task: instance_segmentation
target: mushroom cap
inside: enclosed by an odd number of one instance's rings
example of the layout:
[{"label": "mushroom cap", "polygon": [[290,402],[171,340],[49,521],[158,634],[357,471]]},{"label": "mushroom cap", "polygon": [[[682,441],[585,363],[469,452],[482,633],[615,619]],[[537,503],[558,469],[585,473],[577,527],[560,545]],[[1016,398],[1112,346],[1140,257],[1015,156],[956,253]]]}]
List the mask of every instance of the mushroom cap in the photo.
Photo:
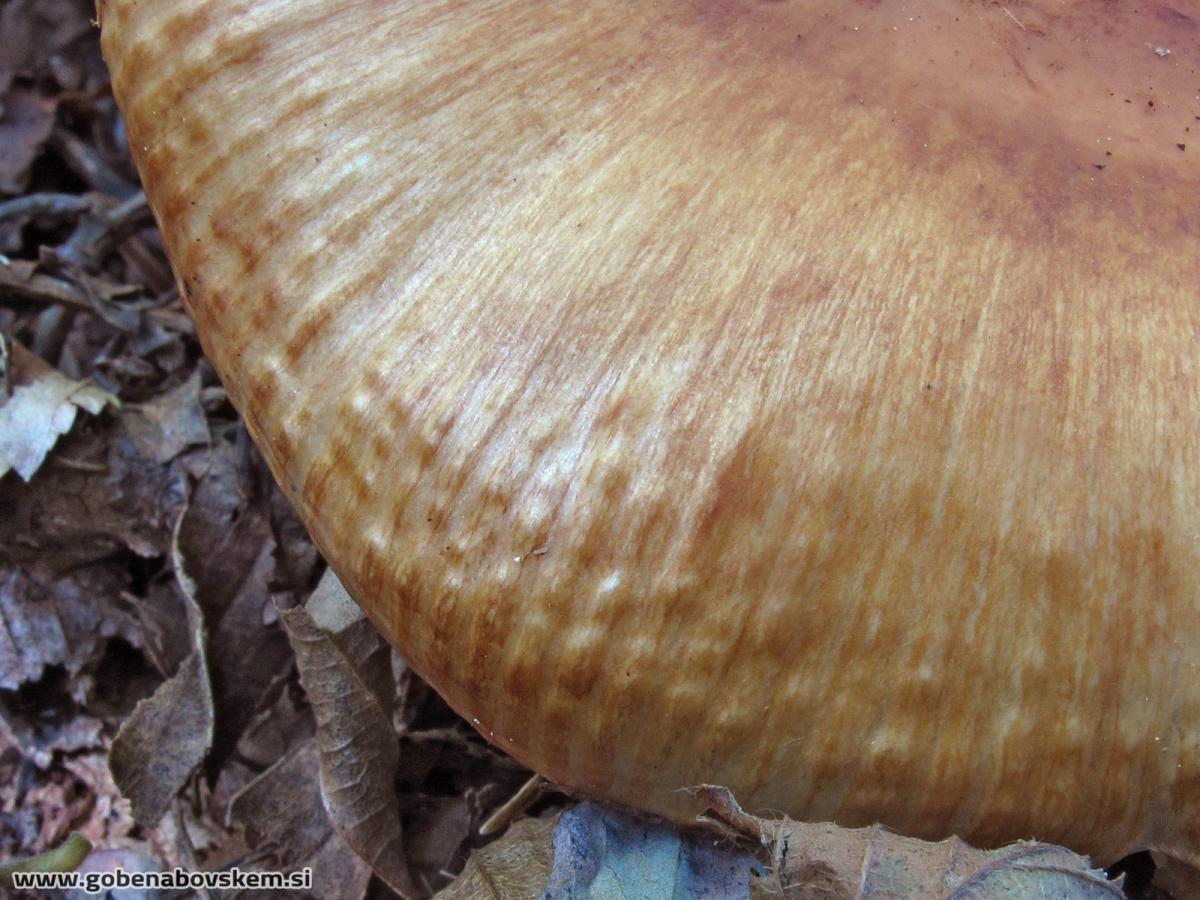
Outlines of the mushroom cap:
[{"label": "mushroom cap", "polygon": [[1194,3],[1014,2],[826,3],[813,0],[559,0],[100,0],[103,43],[135,158],[200,338],[268,461],[346,587],[417,671],[490,740],[545,775],[579,791],[684,821],[697,811],[686,787],[707,781],[731,788],[746,808],[991,843],[1033,835],[1110,859],[1139,846],[1200,858],[1200,168],[1200,12]]}]

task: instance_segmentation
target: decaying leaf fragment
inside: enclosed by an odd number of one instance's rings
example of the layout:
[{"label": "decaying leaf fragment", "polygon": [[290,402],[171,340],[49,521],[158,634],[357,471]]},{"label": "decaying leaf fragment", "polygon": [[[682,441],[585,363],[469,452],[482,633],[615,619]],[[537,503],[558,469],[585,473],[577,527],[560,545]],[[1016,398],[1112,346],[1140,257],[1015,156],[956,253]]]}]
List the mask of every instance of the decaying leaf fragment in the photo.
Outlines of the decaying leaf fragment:
[{"label": "decaying leaf fragment", "polygon": [[160,685],[153,695],[139,703],[113,740],[109,763],[114,781],[131,802],[134,818],[145,827],[155,825],[166,812],[171,802],[203,759],[212,743],[214,723],[213,698],[206,657],[203,615],[195,599],[195,586],[185,570],[179,548],[177,526],[173,546],[175,571],[184,595],[193,648],[174,675]]},{"label": "decaying leaf fragment", "polygon": [[828,823],[809,823],[756,817],[743,811],[731,793],[722,787],[702,786],[695,793],[709,805],[708,817],[762,844],[772,870],[756,887],[756,898],[777,897],[786,900],[856,900],[869,897],[878,900],[915,900],[934,897],[949,900],[1015,900],[1033,897],[1052,897],[1058,900],[1119,900],[1125,896],[1120,887],[1091,865],[1087,858],[1055,845],[1021,841],[992,851],[973,848],[954,837],[935,843],[897,835],[881,827],[847,829]]},{"label": "decaying leaf fragment", "polygon": [[29,167],[52,131],[56,113],[56,101],[41,96],[33,89],[14,88],[6,92],[5,103],[0,106],[0,191],[6,194],[20,193],[27,181]]},{"label": "decaying leaf fragment", "polygon": [[120,406],[117,398],[88,380],[76,381],[68,378],[14,341],[11,347],[11,365],[9,376],[13,394],[0,403],[0,478],[13,469],[25,482],[31,479],[59,438],[71,428],[79,408],[96,415],[107,405]]},{"label": "decaying leaf fragment", "polygon": [[130,407],[122,417],[122,423],[141,455],[158,463],[165,463],[176,457],[188,446],[209,443],[210,436],[203,408],[200,403],[200,373],[197,368],[184,383],[148,402]]},{"label": "decaying leaf fragment", "polygon": [[316,896],[335,896],[349,900],[363,896],[370,880],[371,868],[345,842],[333,828],[322,802],[319,780],[319,752],[315,739],[308,739],[297,745],[240,791],[232,802],[233,821],[244,828],[247,842],[253,850],[270,854],[268,868],[290,871],[307,867],[312,868],[313,890]]},{"label": "decaying leaf fragment", "polygon": [[438,900],[515,900],[519,898],[540,898],[551,873],[554,862],[554,833],[559,816],[545,819],[525,818],[513,824],[502,838],[474,852],[459,878],[437,895]]},{"label": "decaying leaf fragment", "polygon": [[[366,623],[331,571],[326,574],[307,606],[280,612],[297,659],[300,677],[316,717],[321,790],[333,826],[391,887],[407,897],[417,894],[403,849],[399,807],[393,781],[399,764],[399,749],[388,703],[373,690],[373,680],[365,678],[361,663],[375,655],[369,650],[348,654],[338,638]],[[380,649],[385,646],[377,635],[373,639]]]}]

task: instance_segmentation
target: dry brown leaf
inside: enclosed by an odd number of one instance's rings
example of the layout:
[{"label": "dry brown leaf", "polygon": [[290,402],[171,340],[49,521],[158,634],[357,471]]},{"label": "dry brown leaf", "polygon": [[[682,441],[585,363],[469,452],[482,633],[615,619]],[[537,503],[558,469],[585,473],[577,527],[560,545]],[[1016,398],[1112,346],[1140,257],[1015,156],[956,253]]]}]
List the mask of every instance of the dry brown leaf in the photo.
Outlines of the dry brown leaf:
[{"label": "dry brown leaf", "polygon": [[7,401],[0,403],[0,478],[12,469],[26,482],[31,479],[61,435],[67,432],[75,421],[77,410],[81,408],[96,415],[107,405],[119,406],[118,399],[88,380],[80,381],[69,379],[16,342],[12,346],[10,378],[13,390]]},{"label": "dry brown leaf", "polygon": [[1063,848],[1034,842],[1018,842],[996,850],[978,850],[953,837],[936,844],[895,834],[881,827],[846,829],[827,823],[803,823],[785,819],[762,819],[744,812],[727,789],[704,785],[695,792],[709,807],[709,817],[762,844],[772,869],[768,877],[755,883],[756,897],[789,900],[918,900],[937,897],[946,900],[1020,900],[1032,897],[1054,897],[1060,900],[1119,900],[1125,896],[1119,886],[1091,866],[1088,859]]},{"label": "dry brown leaf", "polygon": [[13,87],[7,91],[0,109],[0,192],[11,195],[23,191],[29,166],[51,134],[55,120],[56,101],[39,95],[34,89]]},{"label": "dry brown leaf", "polygon": [[271,539],[265,477],[259,470],[260,464],[253,460],[240,434],[235,440],[215,442],[212,449],[181,458],[197,463],[202,470],[189,499],[189,504],[179,528],[179,544],[183,557],[191,565],[189,572],[196,586],[196,597],[209,623],[218,622],[253,569],[266,541]]},{"label": "dry brown leaf", "polygon": [[552,872],[554,859],[553,835],[559,816],[547,819],[526,818],[517,822],[496,842],[474,851],[463,872],[451,885],[436,895],[439,900],[515,900],[540,898]]},{"label": "dry brown leaf", "polygon": [[400,750],[391,722],[391,709],[380,700],[380,686],[369,684],[361,667],[339,647],[337,635],[354,628],[358,620],[351,618],[328,580],[336,577],[328,573],[320,590],[334,599],[321,601],[320,619],[339,630],[324,629],[305,606],[281,612],[295,654],[301,678],[316,717],[322,792],[334,827],[388,885],[406,897],[417,896],[402,843],[400,811],[394,785]]},{"label": "dry brown leaf", "polygon": [[69,576],[56,577],[46,573],[30,573],[18,567],[0,566],[0,689],[14,690],[24,683],[38,681],[46,667],[60,665],[69,675],[75,675],[102,650],[107,638],[119,635],[135,647],[139,642],[138,630],[131,615],[119,607],[112,580],[104,569],[81,569]]},{"label": "dry brown leaf", "polygon": [[126,847],[140,845],[132,835],[136,827],[132,818],[129,801],[121,795],[113,781],[108,765],[106,752],[95,752],[63,760],[64,767],[87,788],[93,801],[84,820],[75,824],[76,828],[95,845],[111,848],[118,846]]},{"label": "dry brown leaf", "polygon": [[[103,723],[98,719],[78,712],[73,705],[63,702],[41,705],[37,708],[41,715],[31,715],[29,710],[14,709],[9,697],[0,694],[0,735],[19,747],[23,756],[44,772],[52,767],[56,753],[74,753],[99,746]],[[59,695],[56,700],[63,701]]]},{"label": "dry brown leaf", "polygon": [[1193,900],[1200,897],[1200,870],[1186,863],[1163,854],[1155,853],[1153,857],[1157,868],[1154,875],[1154,883],[1178,900]]},{"label": "dry brown leaf", "polygon": [[14,690],[24,682],[38,680],[44,667],[67,660],[69,653],[66,636],[52,596],[17,569],[0,570],[0,688]]},{"label": "dry brown leaf", "polygon": [[325,815],[318,782],[319,770],[319,751],[315,739],[310,739],[294,747],[273,765],[254,779],[233,798],[231,805],[233,823],[244,827],[247,845],[254,850],[271,852],[277,860],[289,866],[313,853],[326,839],[332,828]]},{"label": "dry brown leaf", "polygon": [[189,446],[209,443],[210,436],[204,412],[200,402],[200,374],[197,368],[184,383],[146,403],[128,407],[121,415],[121,423],[141,455],[158,463],[167,463]]},{"label": "dry brown leaf", "polygon": [[214,723],[213,700],[205,654],[203,616],[194,596],[194,586],[184,569],[177,541],[174,546],[174,565],[185,597],[193,649],[173,677],[162,683],[152,696],[140,702],[115,736],[110,755],[110,767],[114,781],[131,802],[134,818],[143,826],[152,827],[162,818],[172,801],[204,758],[212,742]]},{"label": "dry brown leaf", "polygon": [[293,687],[290,670],[286,676],[280,676],[278,690],[268,689],[260,700],[266,704],[259,709],[243,731],[237,746],[237,755],[246,762],[265,768],[282,758],[292,748],[304,742],[315,734],[315,724],[310,708],[304,700],[298,684]]},{"label": "dry brown leaf", "polygon": [[[315,738],[297,745],[275,764],[260,775],[235,796],[231,804],[233,822],[244,829],[248,846],[256,851],[270,853],[271,868],[289,871],[309,867],[313,870],[314,890],[318,896],[358,897],[365,890],[371,875],[371,867],[353,851],[333,828],[325,811],[319,785],[319,752]],[[319,888],[323,882],[326,886],[323,893]]]},{"label": "dry brown leaf", "polygon": [[245,728],[255,715],[264,694],[273,681],[292,666],[292,654],[285,631],[278,623],[268,586],[275,570],[274,543],[268,534],[263,539],[260,551],[235,594],[211,630],[208,659],[216,704],[220,711],[214,736],[213,759],[218,766],[234,749]]},{"label": "dry brown leaf", "polygon": [[333,897],[357,900],[366,896],[371,882],[372,868],[334,831],[311,859],[313,874],[312,894],[316,897]]},{"label": "dry brown leaf", "polygon": [[145,559],[169,556],[173,527],[186,498],[187,482],[179,460],[164,466],[141,457],[116,422],[98,420],[76,428],[60,442],[59,450],[46,461],[54,477],[40,477],[27,484],[11,478],[0,479],[0,508],[11,509],[11,515],[0,516],[0,558],[25,566],[37,565],[60,572],[73,572],[84,564],[110,564],[127,550]]},{"label": "dry brown leaf", "polygon": [[148,827],[156,824],[167,811],[172,800],[183,787],[206,753],[211,739],[212,714],[211,697],[206,696],[207,679],[201,654],[193,654],[185,661],[175,676],[163,683],[153,695],[140,703],[114,739],[110,760],[110,769],[123,794],[130,799],[134,816],[138,823]]},{"label": "dry brown leaf", "polygon": [[372,692],[382,707],[390,710],[395,703],[396,684],[392,668],[393,651],[381,637],[332,572],[328,569],[304,606],[315,624],[327,633],[347,659],[353,660],[365,687]]}]

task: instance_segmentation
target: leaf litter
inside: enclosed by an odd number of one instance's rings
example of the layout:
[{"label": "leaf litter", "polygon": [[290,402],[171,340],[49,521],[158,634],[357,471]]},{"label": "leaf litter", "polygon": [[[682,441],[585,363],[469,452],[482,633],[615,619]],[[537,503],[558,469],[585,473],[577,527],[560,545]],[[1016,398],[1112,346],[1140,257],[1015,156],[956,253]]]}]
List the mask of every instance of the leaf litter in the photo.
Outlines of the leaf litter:
[{"label": "leaf litter", "polygon": [[[574,804],[482,740],[381,640],[332,577],[254,448],[201,350],[180,300],[128,153],[100,54],[90,0],[10,0],[0,5],[0,861],[80,847],[75,831],[94,846],[82,868],[313,870],[313,897],[380,899],[395,896],[499,897],[652,896],[718,888],[728,896],[834,897],[850,868],[876,857],[919,869],[920,851],[896,836],[756,819],[718,791],[708,797],[720,830],[678,830],[586,802]],[[1126,865],[1128,895],[1162,900],[1145,853]],[[1049,849],[1021,859],[1033,868],[1078,863]],[[997,871],[1013,860],[958,847],[955,865],[976,857]],[[479,833],[498,809],[499,836]],[[1113,882],[1084,880],[1110,896]]]},{"label": "leaf litter", "polygon": [[[296,655],[300,677],[316,717],[320,783],[333,824],[350,843],[359,848],[376,872],[398,893],[410,897],[417,893],[403,848],[399,804],[392,782],[399,763],[399,747],[390,717],[390,698],[372,689],[382,683],[368,676],[370,660],[384,652],[382,639],[370,631],[365,648],[362,639],[364,619],[346,615],[353,603],[328,572],[309,607],[298,606],[281,613]],[[342,648],[355,647],[354,656]]]}]

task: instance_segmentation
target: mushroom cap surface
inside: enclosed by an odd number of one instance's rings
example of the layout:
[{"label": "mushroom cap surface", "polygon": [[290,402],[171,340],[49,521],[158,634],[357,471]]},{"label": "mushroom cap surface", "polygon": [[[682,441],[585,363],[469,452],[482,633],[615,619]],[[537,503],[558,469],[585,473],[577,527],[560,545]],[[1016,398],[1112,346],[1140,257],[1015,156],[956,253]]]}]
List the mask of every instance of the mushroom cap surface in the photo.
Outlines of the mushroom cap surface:
[{"label": "mushroom cap surface", "polygon": [[137,165],[204,346],[267,460],[350,592],[415,668],[488,739],[547,776],[586,793],[684,821],[697,811],[685,788],[704,782],[729,786],[746,809],[993,843],[1034,835],[1108,859],[1148,846],[1197,862],[1200,839],[1200,16],[1196,3],[905,2],[517,0],[100,0],[103,45]]}]

